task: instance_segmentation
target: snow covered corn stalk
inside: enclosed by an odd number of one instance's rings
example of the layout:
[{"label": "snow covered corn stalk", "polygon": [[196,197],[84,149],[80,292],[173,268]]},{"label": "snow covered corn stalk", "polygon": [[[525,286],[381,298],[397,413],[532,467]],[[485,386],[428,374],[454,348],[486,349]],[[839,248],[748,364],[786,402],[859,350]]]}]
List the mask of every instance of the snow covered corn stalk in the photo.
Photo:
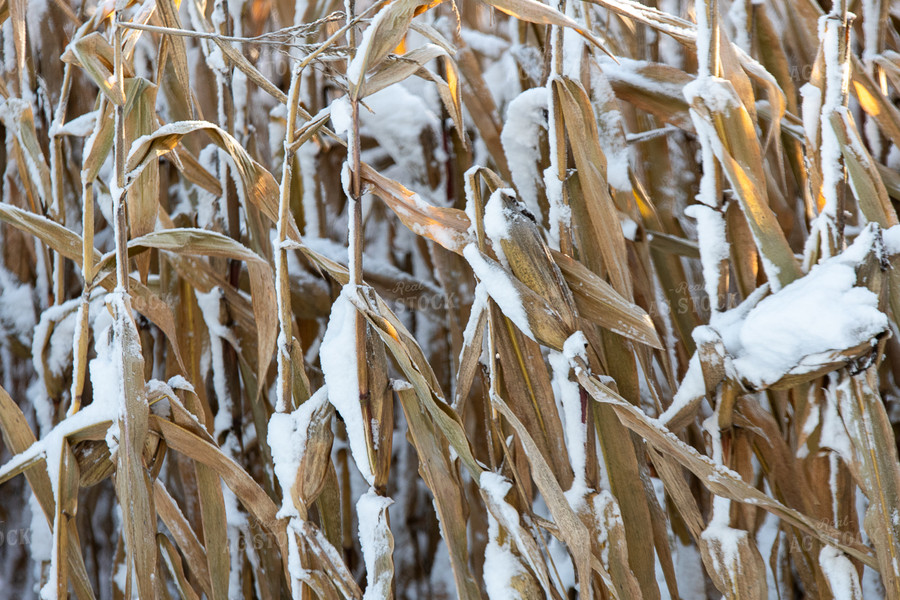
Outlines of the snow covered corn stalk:
[{"label": "snow covered corn stalk", "polygon": [[900,307],[900,71],[897,3],[739,0],[430,2],[423,0],[12,2],[0,14],[0,121],[4,170],[0,187],[0,589],[14,598],[402,599],[407,598],[900,598],[900,480],[897,455]]}]

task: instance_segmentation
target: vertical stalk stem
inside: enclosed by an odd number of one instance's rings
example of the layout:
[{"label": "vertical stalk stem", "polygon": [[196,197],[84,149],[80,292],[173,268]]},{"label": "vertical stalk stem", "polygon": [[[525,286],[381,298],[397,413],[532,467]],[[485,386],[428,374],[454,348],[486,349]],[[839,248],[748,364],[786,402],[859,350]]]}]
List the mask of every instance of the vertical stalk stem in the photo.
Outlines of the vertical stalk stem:
[{"label": "vertical stalk stem", "polygon": [[290,212],[290,189],[294,153],[292,149],[300,94],[302,67],[298,65],[294,67],[289,94],[287,122],[285,132],[284,153],[277,228],[278,246],[275,250],[276,290],[276,299],[278,307],[279,333],[277,348],[277,360],[278,378],[276,411],[281,412],[287,411],[289,406],[293,409],[292,378],[292,366],[290,360],[290,351],[292,343],[292,320],[290,300],[290,285],[287,264],[287,250],[284,245],[290,221],[293,217]]},{"label": "vertical stalk stem", "polygon": [[[563,72],[564,47],[563,42],[564,33],[562,27],[554,25],[551,29],[551,75],[548,83],[549,99],[548,111],[549,115],[549,129],[548,136],[550,143],[550,154],[551,168],[555,170],[555,175],[559,182],[558,193],[559,197],[549,200],[560,204],[558,212],[562,214],[569,205],[566,185],[568,160],[562,110],[557,97],[553,90],[553,83]],[[550,223],[551,228],[556,225],[560,251],[568,255],[574,252],[572,245],[570,225],[561,215],[556,224]],[[566,7],[566,0],[559,0],[557,7],[559,11],[565,13]]]},{"label": "vertical stalk stem", "polygon": [[[350,168],[348,251],[349,285],[358,291],[363,282],[363,248],[364,242],[361,197],[361,184],[360,171],[361,167],[359,125],[359,101],[355,94],[351,94],[351,114],[352,122],[348,142],[348,161]],[[364,315],[357,310],[355,326],[355,345],[359,399],[362,415],[367,428],[366,443],[369,463],[373,473],[375,472],[375,453],[371,430],[371,412],[366,350],[367,325]],[[355,17],[355,0],[346,0],[347,22],[352,23]],[[350,52],[356,53],[356,40],[353,27],[349,27],[347,35]]]},{"label": "vertical stalk stem", "polygon": [[[114,112],[115,116],[115,138],[114,149],[115,171],[115,188],[113,196],[117,289],[127,293],[128,285],[127,223],[125,209],[125,158],[124,106],[117,105]],[[117,6],[114,19],[114,79],[124,99],[124,75],[122,65],[122,59],[123,29],[119,23],[121,15],[120,7]]]},{"label": "vertical stalk stem", "polygon": [[[51,139],[50,170],[52,199],[51,212],[52,219],[65,226],[65,214],[63,180],[62,137],[56,133],[65,120],[68,100],[71,88],[72,77],[70,64],[65,64],[63,82],[60,97],[51,127]],[[53,298],[54,304],[61,304],[64,298],[64,257],[57,252],[54,256],[53,271]]]}]

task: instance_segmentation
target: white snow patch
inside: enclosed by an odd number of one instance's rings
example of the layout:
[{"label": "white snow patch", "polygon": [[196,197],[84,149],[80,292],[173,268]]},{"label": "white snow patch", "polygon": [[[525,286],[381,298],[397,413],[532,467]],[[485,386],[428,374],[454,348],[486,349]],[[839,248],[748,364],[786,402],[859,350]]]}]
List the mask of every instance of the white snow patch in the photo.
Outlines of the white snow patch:
[{"label": "white snow patch", "polygon": [[814,267],[808,275],[793,282],[777,293],[763,300],[750,311],[740,328],[738,339],[726,340],[726,349],[735,357],[734,366],[745,379],[758,386],[773,383],[789,371],[802,365],[805,358],[832,351],[850,348],[872,339],[888,328],[887,317],[878,310],[878,297],[867,289],[855,286],[856,278],[852,257],[845,256],[849,251]]},{"label": "white snow patch", "polygon": [[270,417],[267,441],[272,453],[275,474],[281,487],[283,495],[279,518],[300,516],[292,502],[291,492],[300,468],[300,464],[305,452],[309,426],[313,414],[329,400],[327,386],[323,386],[298,408],[291,413],[275,413]]},{"label": "white snow patch", "polygon": [[501,141],[509,166],[513,181],[523,201],[533,214],[540,214],[538,202],[538,185],[541,178],[537,164],[540,158],[540,131],[547,127],[548,90],[545,86],[524,91],[509,103],[506,115],[506,121],[501,134]]},{"label": "white snow patch", "polygon": [[[855,267],[872,247],[874,240],[873,229],[867,228],[845,252],[812,267],[810,273],[760,301],[767,289],[759,288],[737,308],[714,314],[709,326],[721,335],[726,351],[726,368],[731,369],[731,374],[757,389],[774,383],[788,373],[804,373],[832,360],[831,354],[871,341],[889,327],[887,317],[878,310],[878,297],[867,289],[856,286]],[[673,415],[676,407],[702,394],[703,382],[698,359],[692,358],[689,369],[672,405],[660,419]]]},{"label": "white snow patch", "polygon": [[862,589],[856,569],[850,560],[840,551],[832,546],[824,546],[820,552],[819,557],[819,563],[826,578],[834,598],[841,600],[848,600],[854,598],[863,598]]},{"label": "white snow patch", "polygon": [[[485,550],[484,581],[490,600],[502,600],[522,598],[510,584],[512,579],[525,572],[524,567],[512,551],[511,539],[515,539],[518,528],[519,517],[517,511],[504,500],[513,484],[502,476],[486,470],[479,478],[479,485],[490,505],[496,512],[488,510],[489,530],[489,543]],[[502,545],[497,542],[499,535],[499,527],[501,523],[510,535]]]},{"label": "white snow patch", "polygon": [[573,352],[584,352],[584,346],[579,344],[585,339],[579,331],[576,335],[581,335],[581,340],[575,340],[571,345],[568,339],[563,353],[551,351],[548,359],[552,369],[552,382],[560,406],[566,446],[574,475],[572,486],[566,493],[568,501],[574,508],[583,503],[583,498],[587,492],[586,473],[586,455],[587,431],[579,384],[570,379],[571,363],[567,355]]},{"label": "white snow patch", "polygon": [[374,476],[369,462],[364,421],[360,405],[356,347],[356,320],[357,312],[348,295],[355,293],[353,287],[345,286],[332,306],[329,322],[320,347],[320,359],[330,402],[341,415],[346,427],[351,452],[361,474],[370,486],[374,485]]},{"label": "white snow patch", "polygon": [[506,317],[512,320],[521,331],[531,339],[535,339],[530,327],[528,319],[520,297],[511,280],[509,275],[502,267],[485,259],[474,244],[469,244],[465,248],[463,253],[479,280],[485,287],[489,296],[496,302]]},{"label": "white snow patch", "polygon": [[357,510],[359,539],[366,567],[366,577],[367,585],[364,593],[363,600],[375,600],[381,598],[389,598],[391,589],[391,572],[384,572],[376,574],[376,566],[378,558],[384,556],[389,556],[393,554],[393,539],[387,521],[387,514],[388,508],[394,501],[390,498],[378,495],[373,489],[369,490],[359,498],[356,506]]},{"label": "white snow patch", "polygon": [[330,106],[330,115],[334,132],[339,135],[349,132],[352,122],[350,102],[347,96],[343,96],[334,100]]},{"label": "white snow patch", "polygon": [[[706,204],[696,204],[685,208],[685,214],[697,221],[697,231],[706,292],[709,298],[712,309],[716,310],[722,262],[728,259],[730,246],[727,240],[725,222],[722,213]],[[704,172],[704,181],[708,178]],[[710,175],[710,179],[715,176]]]}]

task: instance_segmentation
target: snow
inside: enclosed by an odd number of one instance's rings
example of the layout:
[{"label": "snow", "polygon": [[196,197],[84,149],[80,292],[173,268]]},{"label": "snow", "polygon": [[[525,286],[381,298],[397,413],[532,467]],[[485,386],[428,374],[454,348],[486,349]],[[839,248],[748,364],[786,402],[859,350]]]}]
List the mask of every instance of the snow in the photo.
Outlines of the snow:
[{"label": "snow", "polygon": [[572,352],[584,352],[584,338],[580,331],[567,340],[562,353],[551,351],[548,358],[552,369],[552,382],[558,403],[561,407],[560,415],[564,429],[566,447],[574,475],[572,486],[566,493],[568,501],[574,508],[582,504],[587,491],[586,474],[586,455],[587,431],[579,384],[570,378]]},{"label": "snow", "polygon": [[819,18],[819,35],[823,50],[825,66],[825,87],[821,110],[821,141],[820,149],[822,176],[822,192],[825,199],[824,213],[835,219],[838,203],[838,190],[843,177],[843,169],[841,163],[841,145],[834,130],[830,125],[829,119],[832,114],[847,110],[842,104],[849,87],[850,67],[849,61],[841,61],[839,55],[840,16],[830,14]]},{"label": "snow", "polygon": [[[93,401],[76,413],[63,420],[46,432],[25,451],[18,454],[0,468],[0,473],[7,473],[32,460],[40,457],[44,459],[54,497],[56,497],[60,473],[61,455],[64,439],[71,435],[88,427],[105,422],[117,423],[125,396],[122,381],[122,363],[121,326],[111,322],[102,334],[95,336],[96,358],[92,359],[89,366],[91,381],[93,388]],[[108,302],[122,303],[121,295],[116,293],[108,295]],[[115,452],[115,445],[111,444],[111,452]],[[124,310],[124,306],[119,305],[118,310]]]},{"label": "snow", "polygon": [[494,250],[503,265],[508,267],[508,262],[502,248],[501,241],[511,239],[509,228],[510,209],[506,206],[506,197],[515,198],[515,192],[507,188],[498,188],[491,195],[484,209],[484,231],[490,240]]},{"label": "snow", "polygon": [[571,208],[563,201],[563,188],[564,182],[558,178],[555,167],[552,166],[545,169],[543,178],[549,206],[548,215],[551,226],[549,230],[549,240],[554,249],[559,249],[560,240],[559,237],[561,228],[568,228],[571,223]]},{"label": "snow", "polygon": [[239,348],[239,343],[234,332],[220,323],[220,313],[223,291],[219,288],[214,288],[206,293],[195,290],[196,299],[205,323],[209,332],[210,351],[212,363],[212,372],[214,389],[218,403],[218,411],[214,418],[214,438],[218,439],[220,435],[231,428],[233,423],[232,408],[233,404],[231,394],[226,379],[223,339],[229,341],[235,348]]},{"label": "snow", "polygon": [[698,68],[698,76],[710,75],[714,76],[718,74],[709,72],[711,65],[709,64],[710,48],[712,41],[711,25],[708,19],[707,11],[709,4],[712,0],[707,0],[704,2],[696,2],[694,13],[696,21],[696,49]]},{"label": "snow", "polygon": [[625,83],[650,93],[665,96],[676,96],[683,93],[683,88],[679,84],[656,79],[641,72],[644,69],[653,65],[653,63],[619,56],[616,63],[605,57],[601,58],[600,62],[604,74],[611,82],[618,81]]},{"label": "snow", "polygon": [[801,107],[803,128],[807,139],[811,142],[816,142],[818,127],[821,111],[822,97],[821,90],[816,86],[811,83],[805,83],[799,90],[802,101]]},{"label": "snow", "polygon": [[362,476],[370,486],[374,485],[374,475],[370,466],[366,441],[366,432],[360,402],[360,393],[357,369],[356,336],[356,322],[357,312],[349,296],[355,293],[355,288],[349,285],[344,288],[332,306],[328,324],[320,349],[320,360],[325,382],[328,388],[328,399],[344,420],[350,447],[354,460]]},{"label": "snow", "polygon": [[[729,246],[726,238],[724,218],[720,211],[721,200],[718,194],[716,178],[716,155],[722,153],[721,143],[717,133],[695,109],[691,108],[690,112],[701,146],[702,175],[696,199],[701,203],[685,208],[685,214],[697,220],[698,240],[704,277],[705,289],[714,312],[718,307],[718,293],[721,274],[721,262],[729,257]],[[684,86],[683,95],[690,105],[700,100],[712,113],[725,113],[735,106],[738,100],[730,83],[722,79],[710,76],[701,68],[698,78]],[[766,273],[771,280],[775,280],[776,271],[771,263],[767,263]],[[699,26],[701,20],[706,19],[703,7],[698,10],[698,30],[704,33],[705,27]],[[698,42],[704,37],[700,34]],[[700,64],[705,64],[705,57]]]},{"label": "snow", "polygon": [[537,163],[540,157],[540,131],[547,128],[547,110],[549,99],[548,89],[544,86],[524,91],[509,103],[506,115],[506,121],[501,133],[501,141],[507,160],[513,181],[521,199],[532,213],[537,215],[541,213],[538,203],[538,187],[540,180]]},{"label": "snow", "polygon": [[[807,440],[816,430],[819,426],[822,415],[819,405],[810,398],[810,400],[807,404],[808,408],[808,413],[801,429],[801,440]],[[797,455],[800,458],[805,458],[809,455],[810,447],[806,444],[798,448]],[[814,391],[811,388],[810,392]]]},{"label": "snow", "polygon": [[599,139],[603,153],[607,160],[606,177],[611,187],[619,191],[631,193],[632,187],[629,175],[630,171],[629,152],[625,136],[625,123],[622,113],[617,107],[617,101],[613,90],[604,74],[596,64],[591,63],[591,94],[595,109],[597,120]]},{"label": "snow", "polygon": [[352,85],[360,85],[365,74],[363,70],[373,41],[373,34],[380,29],[382,29],[381,22],[391,18],[397,19],[397,12],[388,8],[380,10],[363,33],[362,37],[359,42],[354,56],[347,67],[346,76],[347,82]]},{"label": "snow", "polygon": [[499,541],[499,525],[496,519],[488,512],[488,543],[485,550],[483,577],[489,600],[523,600],[521,594],[511,585],[512,579],[525,574],[525,568],[513,552],[508,538],[502,545]]},{"label": "snow", "polygon": [[318,152],[318,147],[314,141],[310,140],[300,146],[296,153],[298,159],[302,181],[303,193],[302,197],[303,213],[305,224],[303,235],[309,237],[318,237],[320,229],[317,189],[318,185],[316,176]]},{"label": "snow", "polygon": [[692,402],[697,399],[704,397],[706,391],[699,356],[696,352],[690,359],[688,369],[673,398],[671,405],[657,418],[660,424],[665,425]]},{"label": "snow", "polygon": [[[728,260],[730,247],[726,237],[725,221],[721,212],[706,204],[697,204],[686,207],[684,213],[697,221],[697,232],[706,293],[713,311],[717,310],[719,284],[721,276],[722,261]],[[705,171],[701,185],[701,191],[708,180],[714,188],[714,175]]]},{"label": "snow", "polygon": [[736,106],[739,101],[730,83],[725,79],[709,76],[698,76],[696,79],[686,84],[683,89],[683,95],[689,104],[698,99],[702,99],[711,112],[724,112]]},{"label": "snow", "polygon": [[852,397],[849,379],[845,379],[835,385],[832,377],[832,384],[825,391],[825,402],[822,408],[821,427],[819,445],[831,449],[847,461],[852,461],[855,455],[852,442],[846,429],[840,410],[838,394],[848,397]]},{"label": "snow", "polygon": [[600,559],[608,571],[610,567],[609,552],[612,541],[609,536],[609,531],[615,527],[624,527],[624,523],[618,502],[608,490],[603,490],[593,495],[591,509],[593,513],[595,522],[600,524],[595,535],[598,543],[601,548]]},{"label": "snow", "polygon": [[73,119],[62,125],[60,125],[55,121],[49,133],[50,136],[57,136],[66,135],[80,137],[86,137],[92,135],[98,116],[98,110],[88,112]]},{"label": "snow", "polygon": [[481,311],[486,310],[488,294],[484,284],[480,283],[476,285],[474,297],[470,313],[470,317],[465,328],[463,335],[463,347],[468,346],[474,338],[476,331],[475,331],[478,321],[478,315]]},{"label": "snow", "polygon": [[[522,70],[528,78],[533,81],[541,81],[541,71],[544,65],[544,61],[540,51],[530,44],[515,44],[509,48],[509,55]],[[519,85],[508,89],[505,94],[500,95],[501,100],[509,97],[510,101],[513,95],[519,92]],[[493,64],[491,69],[499,69],[502,62],[498,62]],[[508,77],[512,73],[507,73]]]},{"label": "snow", "polygon": [[30,346],[32,331],[37,322],[35,312],[31,286],[20,282],[8,271],[0,266],[0,332],[4,336],[13,336],[23,343]]},{"label": "snow", "polygon": [[788,371],[802,364],[804,358],[831,351],[849,348],[870,340],[888,328],[887,317],[878,310],[878,297],[867,289],[855,287],[856,279],[853,263],[839,255],[813,268],[808,275],[790,284],[777,293],[761,301],[748,315],[740,330],[738,347],[733,346],[727,349],[736,357],[734,364],[743,377],[758,386],[774,383]]},{"label": "snow", "polygon": [[300,516],[292,501],[291,490],[298,474],[305,451],[311,417],[317,411],[329,400],[327,386],[322,386],[305,402],[291,413],[275,413],[270,417],[267,441],[272,453],[275,474],[281,487],[283,495],[279,517]]},{"label": "snow", "polygon": [[[710,523],[701,535],[702,539],[719,550],[710,554],[716,569],[722,574],[730,572],[736,574],[740,568],[739,564],[740,560],[739,552],[740,544],[746,543],[747,531],[731,528],[726,524],[716,521]],[[717,514],[723,512],[727,515],[726,507],[730,506],[730,501],[716,495],[714,502]]]},{"label": "snow", "polygon": [[751,52],[751,43],[748,30],[752,26],[747,13],[747,4],[742,0],[738,0],[732,4],[727,14],[727,18],[733,29],[734,33],[733,40],[736,45],[747,53]]},{"label": "snow", "polygon": [[188,382],[183,376],[179,375],[175,375],[167,381],[167,385],[174,390],[178,389],[194,393],[194,389],[193,385]]},{"label": "snow", "polygon": [[[463,175],[466,202],[464,207],[464,211],[470,223],[468,230],[469,234],[474,237],[476,232],[477,212],[475,189],[472,186],[472,180],[477,181],[477,177],[480,167],[476,164],[468,169]],[[481,185],[476,182],[476,186]]]},{"label": "snow", "polygon": [[45,206],[50,203],[49,176],[49,171],[41,153],[36,157],[34,153],[28,151],[24,139],[28,134],[23,130],[22,122],[26,114],[32,112],[31,106],[27,101],[13,97],[0,99],[0,121],[12,132],[16,135],[23,147],[20,155],[39,195],[41,200]]},{"label": "snow", "polygon": [[474,51],[487,57],[495,60],[501,58],[502,54],[510,47],[510,43],[500,37],[488,34],[475,30],[467,28],[463,28],[460,32],[460,36],[467,46],[468,46]]},{"label": "snow", "polygon": [[[717,551],[710,552],[710,557],[717,572],[724,577],[729,574],[728,579],[737,579],[737,573],[740,569],[740,545],[747,543],[748,531],[736,529],[730,526],[730,518],[731,500],[721,496],[712,496],[712,515],[707,526],[701,534],[701,538]],[[710,441],[712,460],[716,465],[723,466],[723,447],[718,422],[718,415],[714,414],[706,419],[703,424],[704,431],[708,434]]]},{"label": "snow", "polygon": [[[485,550],[484,581],[490,600],[503,600],[521,598],[517,590],[511,586],[511,579],[526,572],[524,567],[512,551],[510,540],[515,538],[519,519],[517,511],[505,501],[505,497],[513,485],[503,476],[486,470],[480,475],[479,485],[489,504],[494,510],[488,510],[489,532],[489,541]],[[502,544],[498,542],[500,524],[510,533]]]},{"label": "snow", "polygon": [[843,553],[832,546],[824,546],[819,554],[819,563],[826,578],[831,592],[836,600],[851,600],[857,598],[863,598],[862,590],[856,569],[853,564]]},{"label": "snow", "polygon": [[638,229],[638,225],[635,221],[628,217],[620,217],[620,224],[624,238],[632,242],[636,241],[636,238]]},{"label": "snow", "polygon": [[350,130],[352,122],[350,102],[347,96],[341,96],[333,101],[330,106],[330,115],[333,127],[335,133],[339,135],[346,133]]},{"label": "snow", "polygon": [[588,344],[587,340],[582,331],[577,331],[569,336],[564,343],[563,350],[563,354],[568,361],[574,361],[576,357],[580,358],[586,362],[587,361],[586,350]]},{"label": "snow", "polygon": [[531,330],[527,316],[519,294],[513,285],[509,273],[495,263],[487,261],[478,250],[476,244],[470,244],[465,247],[463,254],[478,278],[480,284],[484,285],[488,294],[497,304],[506,317],[510,319],[525,335],[534,340],[534,335]]},{"label": "snow", "polygon": [[[303,582],[309,580],[310,573],[302,565],[299,547],[297,541],[297,536],[293,535],[295,527],[293,527],[294,523],[294,518],[290,522],[292,526],[289,530],[290,534],[287,536],[288,540],[288,569],[292,579],[299,582]],[[297,598],[300,594],[295,594],[293,598]]]},{"label": "snow", "polygon": [[434,140],[439,140],[441,136],[440,120],[423,98],[410,92],[404,85],[395,85],[365,97],[365,109],[362,105],[359,112],[361,129],[378,141],[380,148],[392,158],[396,165],[392,172],[401,182],[421,185],[429,183],[427,160],[443,163],[444,159],[443,151],[439,146],[434,148],[430,157],[423,150],[423,137],[429,137]]},{"label": "snow", "polygon": [[[871,226],[859,236],[852,246],[839,255],[813,267],[809,274],[793,282],[778,292],[762,298],[768,290],[760,287],[738,307],[721,313],[714,313],[709,325],[721,338],[725,348],[726,366],[730,375],[757,389],[772,385],[789,373],[801,374],[833,360],[832,353],[870,342],[888,329],[888,317],[878,310],[878,297],[866,288],[856,287],[855,268],[875,242]],[[666,423],[693,400],[706,394],[699,357],[695,354],[671,405],[661,417],[659,422]]]},{"label": "snow", "polygon": [[376,573],[376,565],[379,558],[393,555],[393,540],[387,520],[388,514],[388,507],[393,504],[393,499],[379,495],[371,488],[357,500],[358,531],[360,543],[366,567],[366,579],[367,585],[364,593],[363,600],[376,600],[390,597],[392,582],[392,573],[386,572]]},{"label": "snow", "polygon": [[885,251],[890,255],[900,254],[900,225],[897,225],[881,232]]},{"label": "snow", "polygon": [[52,552],[52,533],[47,522],[47,518],[37,498],[29,488],[28,495],[28,504],[30,516],[30,528],[29,526],[30,540],[29,550],[32,560],[39,565],[42,563],[50,561]]}]

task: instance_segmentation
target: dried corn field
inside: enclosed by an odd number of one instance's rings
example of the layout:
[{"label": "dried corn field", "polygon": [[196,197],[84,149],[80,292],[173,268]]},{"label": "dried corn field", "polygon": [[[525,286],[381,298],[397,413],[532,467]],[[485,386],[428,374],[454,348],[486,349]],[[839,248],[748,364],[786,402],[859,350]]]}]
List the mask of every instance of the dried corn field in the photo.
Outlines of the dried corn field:
[{"label": "dried corn field", "polygon": [[900,598],[900,329],[900,5],[889,0],[457,0],[81,0],[0,0],[0,121],[4,170],[0,189],[0,595],[9,598],[318,599],[697,599]]}]

